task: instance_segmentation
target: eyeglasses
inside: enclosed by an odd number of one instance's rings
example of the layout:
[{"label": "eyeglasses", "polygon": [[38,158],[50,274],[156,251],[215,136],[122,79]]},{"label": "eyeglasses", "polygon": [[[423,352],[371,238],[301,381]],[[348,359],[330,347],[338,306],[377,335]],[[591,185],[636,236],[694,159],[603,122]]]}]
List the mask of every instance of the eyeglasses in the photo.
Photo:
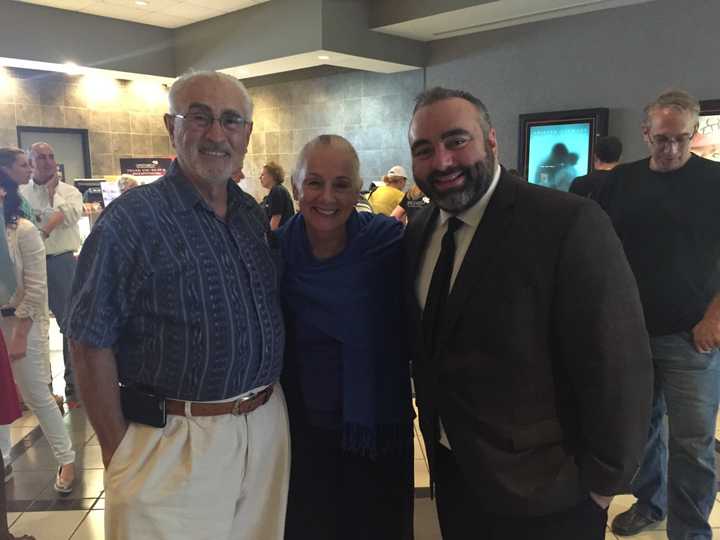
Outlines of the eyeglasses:
[{"label": "eyeglasses", "polygon": [[694,130],[691,134],[686,133],[679,135],[676,137],[669,137],[661,135],[648,136],[650,143],[659,148],[666,148],[672,145],[675,145],[680,148],[683,148],[687,146],[693,138],[696,132]]},{"label": "eyeglasses", "polygon": [[251,123],[239,114],[228,112],[222,113],[219,117],[215,117],[208,112],[193,111],[183,114],[171,114],[170,116],[174,118],[178,118],[186,122],[188,128],[198,130],[206,130],[210,128],[216,120],[225,131],[233,133],[241,131],[246,124]]}]

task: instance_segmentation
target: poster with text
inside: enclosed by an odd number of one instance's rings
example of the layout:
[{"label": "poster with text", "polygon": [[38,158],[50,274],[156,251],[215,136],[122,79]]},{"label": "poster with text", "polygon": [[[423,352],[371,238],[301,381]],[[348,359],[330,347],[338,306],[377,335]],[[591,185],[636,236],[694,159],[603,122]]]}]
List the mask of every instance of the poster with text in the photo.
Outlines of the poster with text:
[{"label": "poster with text", "polygon": [[149,183],[164,175],[167,171],[172,163],[172,159],[168,158],[120,158],[120,164],[121,174],[129,174],[137,178],[140,183]]}]

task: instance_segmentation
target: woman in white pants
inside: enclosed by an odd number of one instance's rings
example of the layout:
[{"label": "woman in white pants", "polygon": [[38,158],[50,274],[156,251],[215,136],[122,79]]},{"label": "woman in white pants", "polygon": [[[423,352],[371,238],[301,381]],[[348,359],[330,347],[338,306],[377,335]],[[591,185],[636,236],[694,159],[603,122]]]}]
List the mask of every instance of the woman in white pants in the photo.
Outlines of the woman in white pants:
[{"label": "woman in white pants", "polygon": [[[14,378],[22,393],[26,403],[36,416],[59,464],[54,486],[56,491],[63,493],[71,493],[75,474],[75,456],[70,437],[48,386],[49,346],[48,336],[49,322],[45,249],[39,230],[23,215],[18,188],[19,183],[13,175],[28,174],[27,169],[18,165],[27,157],[20,149],[0,148],[0,197],[3,201],[3,212],[6,225],[9,254],[15,266],[17,281],[16,293],[7,305],[2,306],[0,324],[7,346]],[[10,447],[10,434],[8,426],[0,426],[0,448],[4,457],[9,459]],[[9,158],[8,154],[15,155],[15,160],[8,165]]]}]

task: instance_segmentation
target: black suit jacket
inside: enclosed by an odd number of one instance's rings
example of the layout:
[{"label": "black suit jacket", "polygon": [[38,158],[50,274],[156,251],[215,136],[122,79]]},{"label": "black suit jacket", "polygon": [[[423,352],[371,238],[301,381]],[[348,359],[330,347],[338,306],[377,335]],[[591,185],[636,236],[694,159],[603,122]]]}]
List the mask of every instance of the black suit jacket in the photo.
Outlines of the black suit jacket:
[{"label": "black suit jacket", "polygon": [[421,313],[415,290],[423,251],[439,212],[434,204],[423,210],[407,229],[405,240],[405,298],[411,337],[416,395],[422,429],[433,473],[440,415],[458,463],[483,505],[482,511],[521,516],[542,515],[566,509],[586,498],[589,491],[611,496],[626,489],[639,464],[648,431],[653,378],[650,349],[635,281],[608,217],[594,201],[531,185],[504,172],[464,259],[449,298],[432,359],[422,347]]}]

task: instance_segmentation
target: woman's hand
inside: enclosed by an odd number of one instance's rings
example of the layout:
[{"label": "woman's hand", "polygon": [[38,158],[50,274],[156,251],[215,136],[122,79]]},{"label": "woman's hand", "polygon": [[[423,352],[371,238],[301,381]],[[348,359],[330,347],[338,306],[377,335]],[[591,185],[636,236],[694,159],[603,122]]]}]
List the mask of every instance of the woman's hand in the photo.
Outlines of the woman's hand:
[{"label": "woman's hand", "polygon": [[8,347],[8,354],[11,361],[20,360],[26,356],[27,348],[27,340],[29,331],[32,325],[32,321],[29,317],[22,319],[17,319],[13,327],[10,340]]},{"label": "woman's hand", "polygon": [[20,360],[26,356],[27,346],[27,335],[13,333],[8,348],[8,354],[11,361]]}]

